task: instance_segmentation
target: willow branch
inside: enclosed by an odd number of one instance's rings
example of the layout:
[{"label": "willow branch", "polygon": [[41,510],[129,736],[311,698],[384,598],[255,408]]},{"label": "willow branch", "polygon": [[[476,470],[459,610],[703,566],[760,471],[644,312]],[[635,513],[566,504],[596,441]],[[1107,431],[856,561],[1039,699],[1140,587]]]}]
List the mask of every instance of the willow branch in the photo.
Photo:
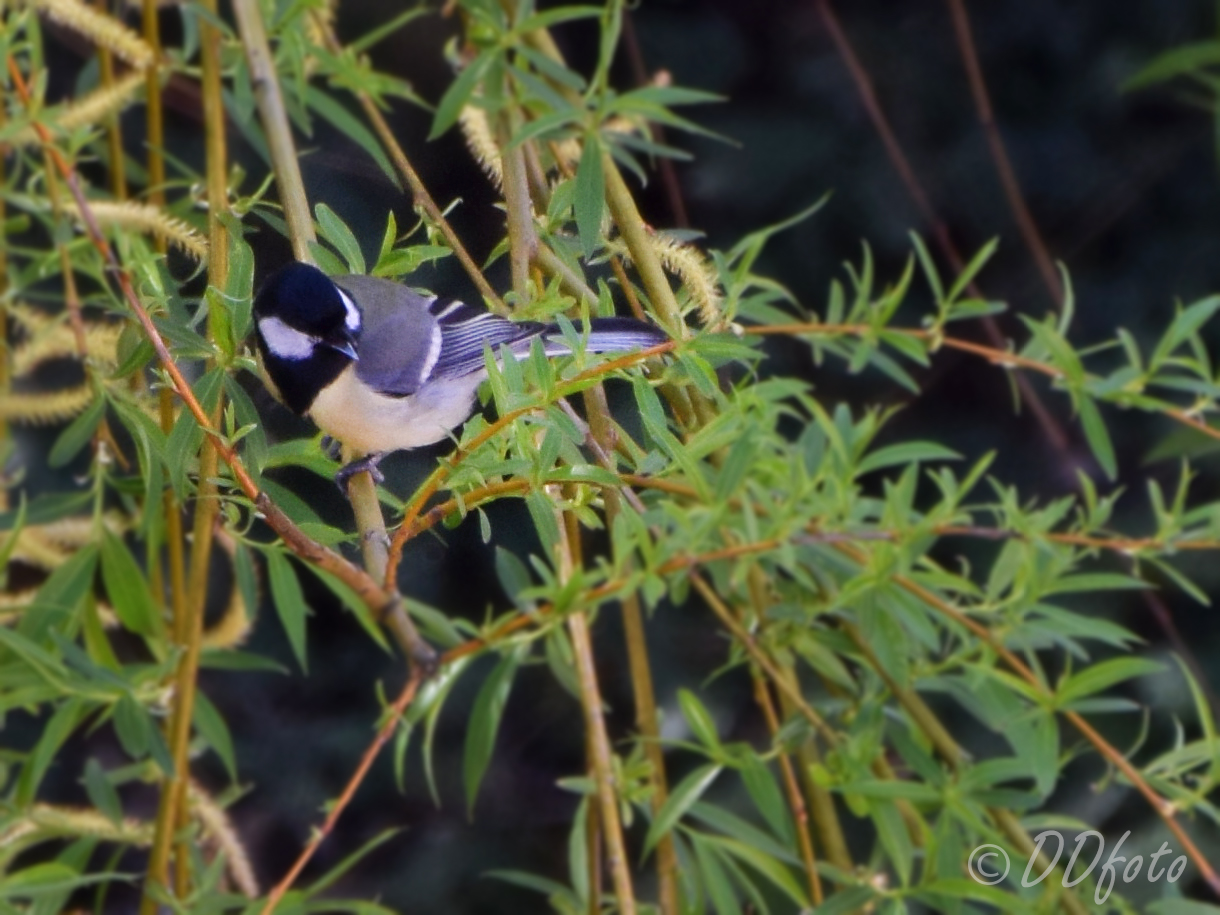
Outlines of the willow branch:
[{"label": "willow branch", "polygon": [[[1023,368],[1057,380],[1065,380],[1066,373],[1055,366],[1005,350],[943,335],[936,331],[911,328],[896,328],[886,327],[885,332],[933,343],[937,346],[976,355],[995,365],[1006,368]],[[870,337],[878,333],[874,327],[862,324],[830,324],[818,322],[796,322],[787,324],[746,326],[742,329],[746,335],[797,335],[801,334]],[[1212,438],[1220,439],[1220,429],[1212,427],[1186,410],[1169,406],[1156,411]]]},{"label": "willow branch", "polygon": [[[947,227],[937,214],[908,160],[878,100],[869,75],[859,61],[851,44],[840,25],[829,0],[815,0],[816,7],[859,93],[861,101],[881,140],[886,152],[905,187],[923,216],[944,256],[959,274],[963,269],[965,262],[952,239]],[[1046,407],[1038,393],[1025,378],[1018,376],[1016,382],[1024,402],[1029,406],[1044,435],[1059,454],[1066,454],[1071,444],[1061,425]],[[987,316],[982,321],[983,328],[992,344],[998,346],[1003,345],[1003,334],[994,318]],[[968,288],[975,298],[987,298],[972,282]]]},{"label": "willow branch", "polygon": [[[393,581],[406,542],[418,533],[417,522],[428,500],[435,495],[463,461],[505,428],[522,416],[546,406],[546,403],[537,403],[506,412],[462,445],[437,467],[417,490],[405,508],[403,520],[397,529],[391,542],[386,581]],[[555,397],[564,397],[581,390],[590,382],[673,349],[674,342],[667,342],[650,348],[608,360],[578,374],[568,381],[556,386]]]},{"label": "willow branch", "polygon": [[[392,132],[384,117],[368,93],[356,90],[355,95],[392,163],[407,183],[416,206],[422,209],[432,223],[437,227],[488,305],[495,311],[502,314],[507,313],[507,307],[494,290],[429,192]],[[335,55],[344,51],[328,21],[323,17],[315,15],[314,19],[328,50]]]},{"label": "willow branch", "polygon": [[366,750],[340,796],[334,801],[322,825],[314,830],[307,844],[284,876],[271,891],[260,915],[270,915],[313,856],[323,841],[329,836],[338,820],[349,804],[382,748],[396,729],[401,718],[414,699],[423,677],[423,670],[414,666],[405,686],[386,716],[373,741]]},{"label": "willow branch", "polygon": [[[52,158],[78,205],[90,240],[101,255],[122,297],[138,321],[174,391],[194,417],[206,437],[213,441],[219,457],[229,468],[235,482],[289,549],[303,560],[335,576],[352,589],[379,619],[402,599],[395,593],[384,589],[367,573],[305,534],[265,494],[260,492],[233,447],[214,427],[175,362],[151,317],[134,291],[130,276],[120,263],[100,230],[73,171],[61,154],[51,144],[49,132],[40,124],[34,123],[42,142],[50,148]],[[24,103],[29,104],[29,88],[14,59],[10,54],[7,65],[17,90]],[[409,655],[420,650],[420,646],[401,642]]]},{"label": "willow branch", "polygon": [[[1106,760],[1116,768],[1145,799],[1169,829],[1215,894],[1220,897],[1220,878],[1204,855],[1176,819],[1177,806],[1157,792],[1119,750],[1107,741],[1077,712],[1059,709],[1064,716]],[[968,630],[990,647],[1004,663],[1033,688],[1053,708],[1054,692],[986,626],[974,620],[935,593],[903,575],[895,575],[892,580],[901,587],[960,626]],[[867,558],[861,550],[840,544],[838,550],[858,563],[864,562]]]},{"label": "willow branch", "polygon": [[307,197],[300,174],[295,145],[261,11],[256,0],[233,0],[233,9],[244,50],[257,105],[266,136],[294,255],[298,261],[312,263],[313,257],[309,245],[316,237]]},{"label": "willow branch", "polygon": [[962,57],[980,124],[986,137],[1005,196],[1023,238],[1033,257],[1044,284],[1056,307],[1062,306],[1064,295],[1062,282],[1022,193],[1019,182],[996,123],[984,77],[972,36],[968,12],[962,0],[947,0],[959,49]]}]

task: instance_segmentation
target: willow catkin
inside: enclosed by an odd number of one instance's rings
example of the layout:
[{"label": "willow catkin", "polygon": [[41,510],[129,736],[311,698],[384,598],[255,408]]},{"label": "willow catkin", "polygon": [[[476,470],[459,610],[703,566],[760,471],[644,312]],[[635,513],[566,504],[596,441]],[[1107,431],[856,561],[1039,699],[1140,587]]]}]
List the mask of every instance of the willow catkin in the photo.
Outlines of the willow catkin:
[{"label": "willow catkin", "polygon": [[[201,262],[206,261],[208,254],[208,241],[203,235],[184,221],[169,215],[156,206],[130,201],[111,201],[91,200],[88,204],[90,211],[100,227],[114,226],[126,231],[165,237],[168,243]],[[83,218],[73,200],[67,207],[77,220],[83,222]]]},{"label": "willow catkin", "polygon": [[125,26],[118,20],[78,0],[27,0],[29,5],[57,23],[90,39],[95,45],[106,48],[137,70],[145,70],[156,61],[153,48],[135,32]]}]

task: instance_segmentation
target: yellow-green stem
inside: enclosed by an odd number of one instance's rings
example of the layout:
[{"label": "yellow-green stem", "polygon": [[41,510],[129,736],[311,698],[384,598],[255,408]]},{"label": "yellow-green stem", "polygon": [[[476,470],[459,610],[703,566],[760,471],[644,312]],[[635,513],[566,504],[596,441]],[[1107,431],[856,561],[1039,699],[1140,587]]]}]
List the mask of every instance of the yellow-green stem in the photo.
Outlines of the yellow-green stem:
[{"label": "yellow-green stem", "polygon": [[[7,207],[4,195],[0,195],[0,297],[8,291],[8,267],[7,244],[2,233],[6,224]],[[6,398],[11,387],[10,348],[5,344],[0,355],[0,399]],[[7,482],[0,471],[0,511],[8,510],[9,505]],[[6,344],[8,339],[8,318],[6,310],[0,308],[0,343]],[[7,420],[0,415],[0,443],[7,443],[9,430]],[[7,179],[6,157],[0,156],[0,187],[3,187]],[[7,121],[6,107],[0,104],[0,128],[4,127]],[[0,451],[1,458],[4,451]]]},{"label": "yellow-green stem", "polygon": [[[173,795],[171,806],[175,828],[183,832],[189,816],[187,792],[190,781],[190,741],[198,679],[199,658],[202,650],[204,617],[215,520],[219,506],[216,485],[213,481],[217,474],[218,454],[212,441],[205,439],[199,458],[199,480],[196,498],[188,584],[189,603],[187,616],[185,652],[180,662],[176,679],[170,750],[174,762]],[[174,890],[179,899],[185,898],[190,892],[190,839],[182,834],[175,857]]]},{"label": "yellow-green stem", "polygon": [[667,331],[676,338],[685,337],[685,328],[677,302],[660,260],[648,239],[648,229],[623,178],[612,157],[606,153],[603,157],[607,203],[612,217],[626,245],[650,300]]},{"label": "yellow-green stem", "polygon": [[[777,756],[785,791],[793,817],[797,835],[797,842],[809,885],[810,897],[815,905],[820,905],[823,900],[823,890],[810,835],[809,812],[788,753],[780,751]],[[766,680],[755,665],[751,670],[756,701],[762,712],[773,741],[778,734],[781,724]]]},{"label": "yellow-green stem", "polygon": [[[602,712],[603,704],[595,668],[592,641],[585,611],[577,610],[568,617],[568,628],[573,647],[580,699],[585,725],[586,743],[595,787],[606,861],[614,884],[618,912],[624,915],[635,915],[636,906],[629,864],[619,812],[619,799],[615,784],[613,758]],[[560,541],[552,546],[561,582],[569,580],[580,561],[580,526],[574,515],[562,513],[557,507],[555,512],[560,528]]]},{"label": "yellow-green stem", "polygon": [[301,178],[295,146],[261,10],[257,0],[233,0],[233,9],[244,49],[261,121],[264,129],[294,254],[298,261],[310,263],[313,259],[309,245],[316,237],[307,197]]},{"label": "yellow-green stem", "polygon": [[148,188],[148,199],[151,204],[159,207],[164,205],[165,166],[163,154],[164,135],[162,102],[159,65],[162,49],[158,20],[158,5],[156,0],[142,0],[142,22],[144,39],[153,50],[153,62],[148,68],[146,74],[146,120]]},{"label": "yellow-green stem", "polygon": [[[807,804],[821,847],[823,857],[840,870],[850,872],[854,866],[833,796],[829,790],[815,780],[813,774],[821,765],[820,753],[812,735],[802,742],[797,751],[801,784],[804,790]],[[783,717],[787,718],[798,712],[798,705],[787,690],[780,688],[777,692]],[[783,670],[784,683],[790,688],[794,688],[795,674],[789,670]]]},{"label": "yellow-green stem", "polygon": [[[636,723],[651,770],[652,793],[649,800],[654,817],[659,814],[669,796],[655,691],[648,654],[642,609],[638,593],[632,592],[620,601],[635,708]],[[663,915],[679,915],[678,881],[678,858],[672,836],[668,831],[659,839],[656,848],[659,905]],[[616,433],[610,421],[610,412],[603,385],[599,383],[583,394],[591,436],[606,459],[606,470],[616,471],[609,457],[615,450]],[[613,529],[617,517],[623,509],[619,489],[609,488],[605,492],[605,510],[607,529]]]},{"label": "yellow-green stem", "polygon": [[529,266],[539,247],[534,221],[523,147],[519,144],[511,149],[507,149],[507,138],[512,135],[518,116],[511,112],[504,114],[505,130],[501,144],[504,178],[504,188],[510,255],[510,262],[513,290],[517,297],[517,305],[523,304],[528,294]]},{"label": "yellow-green stem", "polygon": [[[105,120],[108,153],[110,161],[110,184],[111,192],[116,199],[121,201],[127,198],[127,188],[121,130],[117,113],[110,113]],[[108,47],[98,45],[97,50],[101,85],[107,89],[114,88],[114,55]],[[108,12],[108,3],[104,0],[96,0],[95,5],[99,12]]]},{"label": "yellow-green stem", "polygon": [[[860,650],[873,670],[878,674],[899,703],[939,754],[954,771],[960,770],[966,755],[937,717],[918,694],[899,683],[876,655],[858,627],[845,621],[843,629]],[[1028,859],[1036,847],[1019,820],[1007,810],[989,806],[988,813],[992,820],[1011,842],[1021,850]],[[1087,908],[1072,894],[1064,892],[1058,901],[1071,915],[1083,915]],[[1036,860],[1040,868],[1045,868],[1051,863],[1041,853]],[[1053,894],[1053,887],[1062,881],[1048,881],[1048,895]]]},{"label": "yellow-green stem", "polygon": [[628,857],[623,839],[610,745],[602,712],[602,701],[594,666],[592,645],[587,619],[583,611],[577,611],[568,618],[568,627],[574,650],[586,731],[590,734],[599,812],[602,819],[606,858],[611,873],[617,899],[617,911],[625,915],[635,915],[636,907]]}]

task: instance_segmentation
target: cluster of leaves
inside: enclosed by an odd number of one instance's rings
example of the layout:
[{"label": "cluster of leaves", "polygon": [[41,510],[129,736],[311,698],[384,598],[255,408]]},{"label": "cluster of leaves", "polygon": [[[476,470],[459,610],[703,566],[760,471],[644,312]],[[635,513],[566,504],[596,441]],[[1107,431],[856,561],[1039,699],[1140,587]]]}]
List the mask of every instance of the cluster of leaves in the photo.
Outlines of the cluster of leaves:
[{"label": "cluster of leaves", "polygon": [[[769,332],[795,336],[856,372],[871,368],[917,393],[911,370],[955,346],[1007,368],[1043,373],[1067,393],[1100,466],[1111,479],[1118,468],[1098,402],[1163,414],[1204,436],[1218,383],[1198,332],[1220,306],[1216,297],[1182,308],[1149,355],[1123,330],[1109,346],[1081,350],[1067,339],[1073,308],[1041,321],[1022,316],[1029,335],[1021,349],[994,351],[951,336],[949,326],[995,313],[999,305],[965,296],[991,251],[990,245],[947,287],[917,238],[909,268],[879,292],[870,255],[831,286],[823,314],[806,311],[753,268],[775,225],[708,259],[691,247],[632,233],[617,167],[644,174],[644,158],[679,153],[653,140],[647,125],[701,129],[669,108],[712,97],[672,86],[616,91],[609,82],[624,6],[553,8],[464,0],[464,66],[435,109],[432,132],[483,125],[500,160],[525,150],[544,176],[524,202],[547,277],[515,297],[519,317],[558,319],[571,339],[572,359],[486,360],[494,420],[476,415],[427,485],[403,499],[380,492],[406,538],[475,513],[485,542],[497,539],[486,503],[522,498],[543,550],[524,558],[498,547],[495,564],[511,607],[477,625],[412,602],[415,620],[446,654],[397,727],[397,771],[418,741],[430,783],[437,720],[477,654],[497,654],[467,715],[463,771],[468,809],[474,810],[519,669],[539,658],[594,719],[601,717],[578,660],[584,650],[572,621],[639,600],[652,615],[697,600],[731,637],[723,668],[748,670],[770,738],[754,745],[722,736],[707,694],[688,689],[677,700],[690,739],[666,742],[664,760],[700,761],[677,785],[667,786],[655,720],[619,755],[563,783],[582,798],[571,825],[568,880],[504,870],[499,877],[544,893],[556,911],[635,910],[635,900],[601,887],[589,823],[608,790],[626,824],[643,821],[638,868],[658,863],[679,901],[657,903],[666,912],[966,910],[974,902],[1009,911],[1082,904],[1053,882],[988,887],[962,876],[972,847],[994,842],[1025,861],[1037,828],[1082,826],[1047,803],[1069,762],[1085,754],[1102,760],[1155,804],[1170,829],[1182,810],[1215,825],[1216,727],[1195,683],[1198,735],[1134,767],[1081,717],[1141,709],[1114,688],[1159,669],[1123,627],[1080,609],[1073,595],[1139,587],[1145,563],[1203,601],[1206,597],[1169,561],[1179,549],[1220,549],[1220,512],[1190,499],[1187,470],[1172,498],[1149,482],[1154,531],[1136,539],[1111,529],[1116,498],[1082,476],[1080,496],[1034,505],[989,472],[988,455],[955,469],[959,456],[934,441],[877,445],[886,414],[818,400],[807,381],[767,373],[760,341]],[[37,724],[37,739],[3,753],[0,907],[52,912],[86,889],[123,882],[97,846],[155,846],[157,828],[127,816],[131,798],[153,783],[165,796],[190,774],[186,749],[216,753],[234,783],[239,760],[222,711],[182,678],[188,658],[223,672],[275,666],[240,647],[259,604],[260,576],[301,668],[306,668],[309,612],[299,574],[315,574],[380,642],[372,611],[351,587],[317,566],[298,562],[260,523],[232,468],[203,472],[210,441],[194,415],[162,395],[171,385],[94,245],[73,230],[69,201],[38,146],[14,146],[3,176],[6,315],[14,327],[9,366],[68,328],[83,349],[47,349],[76,362],[84,392],[65,417],[32,409],[9,420],[62,424],[44,462],[74,478],[45,480],[28,460],[1,521],[7,586],[0,629],[0,713]],[[275,471],[294,464],[328,477],[334,468],[312,442],[269,442],[244,384],[254,263],[242,230],[255,220],[286,229],[263,186],[248,196],[231,187],[226,281],[203,288],[151,237],[122,228],[112,234],[120,258],[205,413],[263,492],[314,542],[341,547],[358,540],[281,483]],[[317,11],[296,3],[267,16],[290,117],[303,134],[317,116],[356,140],[398,181],[387,152],[333,92],[415,99],[401,78],[373,70],[361,52],[420,13],[411,9],[343,49],[317,36]],[[649,260],[678,276],[677,316],[720,309],[741,335],[689,329],[662,363],[588,356],[568,315],[614,311],[615,290],[591,270],[622,258],[638,268],[617,290],[678,330]],[[149,898],[181,909],[240,910],[267,902],[242,876],[246,852],[221,811],[238,793],[235,785],[210,798],[197,788],[180,823],[208,842],[181,866],[190,877],[175,897],[149,879]],[[218,502],[214,534],[232,583],[221,623],[192,634],[177,608],[200,602],[185,581],[181,508]],[[195,5],[182,10],[186,38],[163,65],[191,76],[202,26],[219,29],[228,112],[252,146],[270,157],[241,40],[224,21]],[[372,274],[397,277],[450,252],[431,218],[419,243],[389,219]],[[315,258],[331,272],[368,270],[359,240],[331,208],[317,205]],[[565,65],[546,30],[582,18],[600,22],[599,58],[588,76]],[[28,10],[5,17],[0,50],[45,82],[38,20]],[[567,402],[611,378],[631,396],[602,439]],[[25,104],[6,84],[2,143],[63,114]],[[67,752],[70,736],[111,732],[128,761],[110,768]],[[72,162],[104,157],[106,133],[89,124],[55,140]],[[917,328],[894,324],[920,267],[935,304]],[[945,559],[950,537],[1001,543],[989,560],[964,568]],[[163,216],[191,219],[192,167],[180,163]],[[316,902],[350,862],[291,898],[298,905],[377,911],[373,903]],[[75,766],[88,808],[46,779],[56,760]],[[962,711],[995,736],[988,744],[953,731],[946,708]],[[573,531],[605,531],[604,555],[573,551]],[[1103,374],[1084,368],[1117,352],[1124,361]],[[615,826],[602,810],[594,821],[610,846]],[[852,855],[845,833],[864,835],[867,853]],[[1165,885],[1161,912],[1172,912],[1179,886]],[[1136,558],[1135,572],[1116,571],[1115,554]],[[251,899],[221,890],[226,871]],[[110,352],[89,345],[120,327]],[[509,236],[497,252],[518,253],[523,240]],[[63,391],[20,388],[15,393],[48,398]],[[190,721],[174,720],[189,692]],[[46,321],[21,322],[32,306]]]}]

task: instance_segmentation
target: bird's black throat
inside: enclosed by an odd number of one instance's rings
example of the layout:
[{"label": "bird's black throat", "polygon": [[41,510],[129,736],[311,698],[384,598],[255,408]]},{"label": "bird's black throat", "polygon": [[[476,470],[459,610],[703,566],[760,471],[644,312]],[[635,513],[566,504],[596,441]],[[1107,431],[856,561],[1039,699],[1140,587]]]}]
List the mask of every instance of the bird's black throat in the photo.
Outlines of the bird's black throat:
[{"label": "bird's black throat", "polygon": [[298,415],[304,415],[309,409],[320,391],[331,384],[352,363],[348,357],[328,347],[318,347],[307,360],[290,360],[275,355],[259,340],[265,370],[277,389],[282,400],[288,408]]}]

